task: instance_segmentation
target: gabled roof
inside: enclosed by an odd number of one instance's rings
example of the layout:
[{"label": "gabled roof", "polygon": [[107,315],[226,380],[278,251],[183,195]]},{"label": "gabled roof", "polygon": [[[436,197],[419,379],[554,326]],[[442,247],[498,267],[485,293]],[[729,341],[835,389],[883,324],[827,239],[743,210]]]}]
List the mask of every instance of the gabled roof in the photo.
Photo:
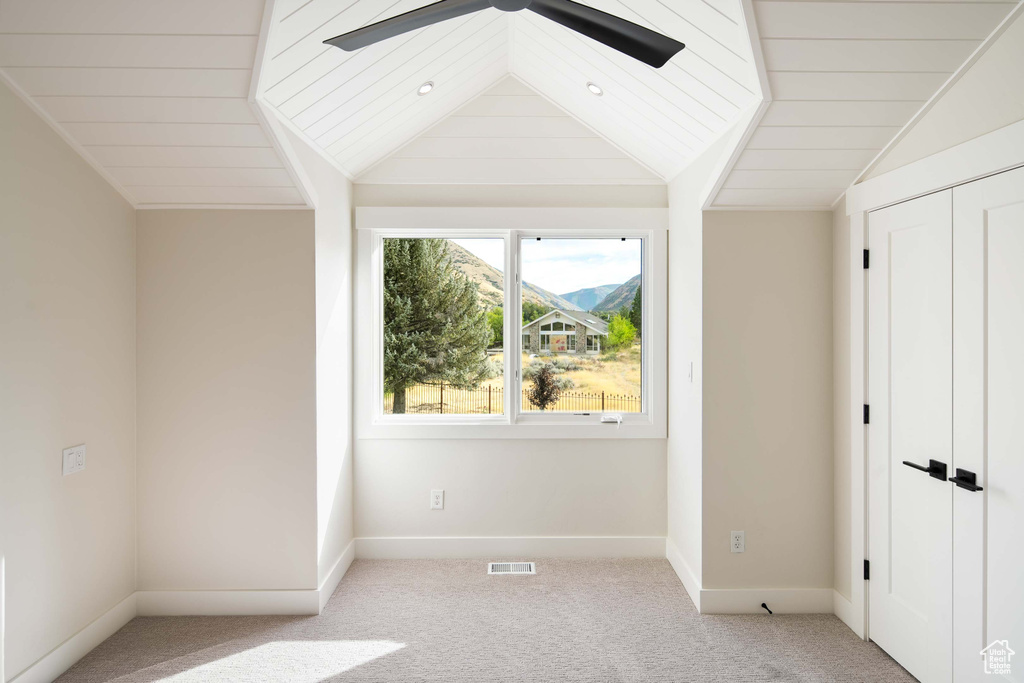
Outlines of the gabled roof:
[{"label": "gabled roof", "polygon": [[564,317],[581,324],[601,335],[607,335],[609,327],[605,321],[598,317],[583,311],[573,311],[569,312],[559,309],[555,309],[551,311],[523,326],[521,331],[526,332],[531,325],[538,324],[545,324],[544,321],[550,318],[553,322],[557,316],[559,320]]},{"label": "gabled roof", "polygon": [[[729,126],[760,95],[739,0],[584,0],[587,4],[665,33],[686,43],[687,48],[662,69],[653,69],[532,13],[505,13],[489,9],[406,34],[352,53],[322,45],[322,40],[430,3],[424,0],[382,3],[378,0],[277,0],[256,96],[352,178],[358,178],[375,164],[511,74],[667,181]],[[436,86],[428,96],[417,96],[418,87],[429,80]],[[602,97],[593,96],[586,88],[590,80],[605,89]]]}]

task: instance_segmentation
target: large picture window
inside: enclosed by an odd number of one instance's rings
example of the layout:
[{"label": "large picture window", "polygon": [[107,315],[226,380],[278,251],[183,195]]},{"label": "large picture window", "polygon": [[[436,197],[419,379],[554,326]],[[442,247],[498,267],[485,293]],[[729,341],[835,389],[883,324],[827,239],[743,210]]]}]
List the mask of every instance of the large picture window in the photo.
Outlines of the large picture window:
[{"label": "large picture window", "polygon": [[[359,229],[357,312],[356,412],[367,417],[358,433],[394,437],[484,438],[490,435],[508,437],[664,437],[664,369],[651,365],[664,356],[664,317],[650,313],[664,305],[664,279],[660,280],[651,253],[664,254],[664,228],[614,227],[612,218],[633,216],[629,210],[605,214],[598,210],[580,212],[584,218],[598,217],[596,228],[585,227],[589,220],[570,220],[568,226],[515,227],[513,218],[544,210],[465,210],[487,227],[443,227],[452,210],[367,209],[389,217],[385,224]],[[499,227],[488,227],[490,216],[496,216]]]}]

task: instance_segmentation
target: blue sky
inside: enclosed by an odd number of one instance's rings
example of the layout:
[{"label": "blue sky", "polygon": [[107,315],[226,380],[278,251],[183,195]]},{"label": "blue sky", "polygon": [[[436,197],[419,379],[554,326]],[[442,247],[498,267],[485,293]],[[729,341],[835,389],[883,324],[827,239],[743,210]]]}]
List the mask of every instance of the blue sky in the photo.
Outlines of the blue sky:
[{"label": "blue sky", "polygon": [[[522,246],[522,274],[525,281],[557,294],[564,294],[580,289],[624,282],[641,273],[641,239],[588,239],[562,239],[524,240]],[[504,242],[496,239],[454,239],[453,241],[499,270],[504,270]]]}]

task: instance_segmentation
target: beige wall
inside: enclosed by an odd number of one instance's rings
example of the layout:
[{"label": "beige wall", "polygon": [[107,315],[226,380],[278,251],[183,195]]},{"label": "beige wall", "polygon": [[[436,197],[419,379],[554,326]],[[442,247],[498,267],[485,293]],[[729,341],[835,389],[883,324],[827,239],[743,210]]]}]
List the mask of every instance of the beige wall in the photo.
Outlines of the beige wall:
[{"label": "beige wall", "polygon": [[[558,440],[554,441],[516,440],[368,440],[356,441],[355,495],[357,535],[361,537],[665,536],[665,442],[661,440]],[[445,510],[428,510],[429,492],[434,489],[445,489]]]},{"label": "beige wall", "polygon": [[[704,214],[703,317],[703,500],[702,583],[704,588],[831,588],[833,584],[832,219],[831,212],[708,212]],[[729,535],[733,529],[746,531],[746,553],[730,553]]]},{"label": "beige wall", "polygon": [[851,425],[849,417],[852,409],[850,397],[852,384],[851,369],[851,263],[850,220],[846,213],[845,195],[833,210],[833,352],[834,410],[833,414],[834,436],[834,588],[850,600],[852,587],[851,564],[851,513]]},{"label": "beige wall", "polygon": [[316,499],[316,334],[314,280],[314,217],[312,211],[176,211],[138,212],[138,586],[139,590],[311,589],[317,586]]},{"label": "beige wall", "polygon": [[354,537],[352,425],[353,274],[352,183],[295,135],[286,130],[288,141],[309,178],[316,194],[315,231],[317,480],[317,538],[318,582],[323,583]]},{"label": "beige wall", "polygon": [[877,176],[1024,119],[1024,12],[1013,22],[951,89],[940,98],[934,105],[870,172],[867,177]]},{"label": "beige wall", "polygon": [[[6,528],[6,541],[0,550],[6,570],[6,677],[12,678],[133,592],[135,577],[135,212],[112,188],[4,85],[0,85],[0,445],[0,519]],[[85,442],[88,450],[85,470],[64,478],[61,473],[61,449]]]},{"label": "beige wall", "polygon": [[[355,520],[357,537],[482,536],[664,536],[666,528],[665,440],[487,440],[361,440],[355,442]],[[564,186],[560,197],[543,187],[413,186],[355,185],[355,204],[381,206],[555,206],[663,206],[665,191],[637,193],[634,188]],[[428,510],[429,493],[434,487],[446,490],[445,511]],[[480,203],[487,197],[494,203]]]}]

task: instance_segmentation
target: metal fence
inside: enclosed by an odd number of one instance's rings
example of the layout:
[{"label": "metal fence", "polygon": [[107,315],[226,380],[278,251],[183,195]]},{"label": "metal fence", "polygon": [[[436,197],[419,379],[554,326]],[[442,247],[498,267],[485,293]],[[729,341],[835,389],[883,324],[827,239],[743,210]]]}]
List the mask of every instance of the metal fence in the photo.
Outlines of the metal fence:
[{"label": "metal fence", "polygon": [[[482,387],[478,389],[462,389],[441,385],[417,385],[406,390],[406,414],[504,414],[504,396],[502,387]],[[627,394],[591,393],[564,390],[556,403],[548,407],[549,412],[614,412],[639,413],[642,409],[641,397]],[[540,410],[529,401],[527,389],[522,390],[522,411],[533,412]],[[393,414],[394,395],[388,392],[384,397],[384,413]]]}]

